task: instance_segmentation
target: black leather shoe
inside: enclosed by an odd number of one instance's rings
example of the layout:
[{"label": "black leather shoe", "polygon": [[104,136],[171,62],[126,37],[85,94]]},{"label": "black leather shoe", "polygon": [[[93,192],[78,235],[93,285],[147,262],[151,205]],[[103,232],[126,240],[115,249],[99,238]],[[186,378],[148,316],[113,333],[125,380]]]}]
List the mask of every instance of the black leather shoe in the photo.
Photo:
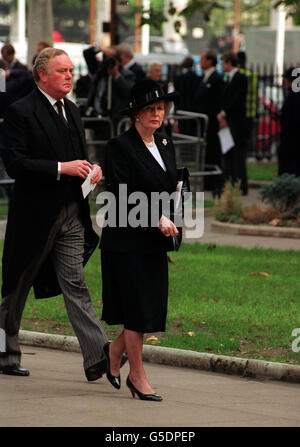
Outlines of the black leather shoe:
[{"label": "black leather shoe", "polygon": [[0,372],[1,372],[6,375],[23,376],[29,376],[29,370],[28,370],[24,368],[19,364],[12,364],[14,365],[9,365],[1,367],[0,365]]},{"label": "black leather shoe", "polygon": [[100,379],[106,372],[107,367],[106,364],[106,359],[103,359],[103,360],[96,364],[90,367],[85,370],[85,374],[88,381],[94,381]]},{"label": "black leather shoe", "polygon": [[139,398],[139,399],[143,400],[152,401],[161,401],[163,400],[161,396],[156,393],[149,394],[145,394],[141,392],[133,385],[128,376],[126,382],[127,387],[130,389],[131,393],[133,398],[135,398],[135,394],[137,394]]},{"label": "black leather shoe", "polygon": [[[85,370],[85,374],[88,381],[94,381],[100,379],[107,371],[107,363],[106,358],[97,363],[97,364],[93,365]],[[128,359],[127,355],[123,354],[120,365],[121,367],[125,364]]]}]

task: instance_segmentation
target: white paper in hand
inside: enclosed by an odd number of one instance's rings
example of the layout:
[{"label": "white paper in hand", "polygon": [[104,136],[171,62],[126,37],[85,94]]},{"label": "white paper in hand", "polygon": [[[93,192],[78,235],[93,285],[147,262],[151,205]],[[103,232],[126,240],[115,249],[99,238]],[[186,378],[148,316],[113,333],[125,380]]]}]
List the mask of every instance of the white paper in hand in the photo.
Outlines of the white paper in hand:
[{"label": "white paper in hand", "polygon": [[89,174],[85,180],[82,184],[83,199],[84,198],[86,198],[89,193],[95,189],[96,185],[96,183],[92,184],[91,181],[92,175],[93,177],[94,170],[91,170],[91,168]]},{"label": "white paper in hand", "polygon": [[183,181],[178,181],[177,183],[176,192],[175,207],[175,211],[177,210],[180,202],[181,197],[181,193],[183,184]]},{"label": "white paper in hand", "polygon": [[229,127],[224,127],[226,128],[221,129],[218,133],[220,141],[222,153],[225,154],[234,146],[234,141],[231,133]]}]

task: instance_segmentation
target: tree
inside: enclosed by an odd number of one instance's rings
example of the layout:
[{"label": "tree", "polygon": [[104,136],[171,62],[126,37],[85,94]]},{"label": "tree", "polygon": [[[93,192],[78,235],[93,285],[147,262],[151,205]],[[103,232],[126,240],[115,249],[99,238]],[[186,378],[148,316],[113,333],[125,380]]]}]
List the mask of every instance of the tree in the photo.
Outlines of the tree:
[{"label": "tree", "polygon": [[[169,2],[168,14],[172,16],[178,16],[178,20],[174,22],[175,31],[179,33],[181,26],[181,18],[190,19],[196,11],[202,11],[205,22],[210,24],[210,27],[215,30],[219,26],[225,27],[227,19],[234,16],[234,0],[188,0],[186,7],[181,10],[176,9],[172,1]],[[241,0],[241,19],[240,23],[242,27],[250,24],[263,26],[268,24],[269,16],[269,9],[271,5],[271,0]],[[143,11],[148,14],[148,18],[143,18],[141,25],[149,24],[155,29],[160,31],[163,25],[167,20],[163,13],[163,0],[152,0],[150,11]],[[275,0],[273,7],[278,8],[281,4],[287,7],[290,15],[300,15],[300,0]],[[135,0],[130,1],[133,13],[138,12],[142,12],[142,8],[135,8]]]}]

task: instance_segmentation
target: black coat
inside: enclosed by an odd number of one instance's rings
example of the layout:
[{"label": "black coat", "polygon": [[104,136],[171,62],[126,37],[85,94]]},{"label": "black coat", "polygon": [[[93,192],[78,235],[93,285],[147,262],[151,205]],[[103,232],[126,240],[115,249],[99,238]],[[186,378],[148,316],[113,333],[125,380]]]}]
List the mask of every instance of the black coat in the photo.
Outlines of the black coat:
[{"label": "black coat", "polygon": [[[48,99],[36,88],[32,93],[10,106],[7,112],[3,127],[3,140],[1,146],[1,153],[7,172],[15,181],[10,205],[3,253],[2,270],[3,274],[2,295],[6,296],[15,285],[16,281],[30,260],[39,254],[47,239],[49,232],[61,209],[65,203],[67,183],[71,178],[62,175],[61,181],[57,181],[57,161],[63,161],[65,149],[57,127],[52,116],[53,111]],[[50,261],[47,259],[34,282],[35,297],[40,298],[53,296],[61,293],[56,277]],[[84,263],[89,258],[98,242],[98,236],[93,231],[90,218],[88,201],[81,199],[80,204],[81,214],[85,229],[85,246]],[[76,106],[70,101],[65,98],[65,106],[68,118],[73,120],[81,146],[82,154],[86,159],[84,129]],[[78,177],[78,189],[81,181]]]},{"label": "black coat", "polygon": [[[156,144],[167,169],[166,173],[148,150],[133,125],[127,132],[109,141],[106,150],[105,173],[105,179],[107,190],[113,193],[118,200],[119,193],[119,184],[126,184],[128,195],[136,191],[145,193],[150,203],[151,191],[160,193],[164,191],[171,194],[176,190],[177,180],[177,173],[174,147],[172,142],[166,135],[158,133],[154,134]],[[100,244],[100,248],[105,251],[122,253],[131,252],[151,253],[172,250],[173,246],[172,238],[164,236],[158,228],[136,227],[110,227],[106,226],[103,230]],[[151,211],[149,208],[149,216]],[[159,219],[158,215],[157,224]]]},{"label": "black coat", "polygon": [[179,93],[179,97],[175,101],[176,108],[182,110],[193,111],[195,102],[195,93],[197,89],[200,82],[200,77],[196,73],[191,70],[186,72],[175,78],[174,83],[174,87],[175,91]]},{"label": "black coat", "polygon": [[143,70],[142,66],[135,62],[135,63],[127,69],[134,73],[135,77],[135,82],[138,82],[144,79],[145,79],[146,75],[145,71]]},{"label": "black coat", "polygon": [[209,119],[207,133],[207,142],[205,158],[206,164],[214,164],[221,165],[221,150],[218,135],[219,126],[217,118],[218,113],[221,111],[221,104],[224,87],[224,82],[220,74],[215,70],[204,83],[202,77],[197,90],[194,93],[194,107],[193,111],[207,115]]},{"label": "black coat", "polygon": [[281,123],[281,127],[280,144],[278,150],[278,174],[281,175],[285,173],[293,174],[300,177],[300,152],[299,148],[300,142],[300,116],[299,112],[300,108],[300,92],[293,92],[291,88],[288,91],[282,107],[280,119]]}]

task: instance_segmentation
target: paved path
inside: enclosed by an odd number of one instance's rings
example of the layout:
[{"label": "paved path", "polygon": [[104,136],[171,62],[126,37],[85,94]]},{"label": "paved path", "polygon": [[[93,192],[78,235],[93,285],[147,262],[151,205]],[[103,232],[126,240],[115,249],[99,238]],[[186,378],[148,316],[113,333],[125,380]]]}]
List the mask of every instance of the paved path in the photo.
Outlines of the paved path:
[{"label": "paved path", "polygon": [[128,372],[128,363],[122,369],[122,386],[120,391],[115,390],[108,382],[106,378],[90,383],[86,382],[81,365],[81,354],[23,346],[23,364],[30,369],[30,377],[23,378],[0,375],[0,427],[35,427],[46,426],[85,427],[89,426],[106,427],[237,427],[245,426],[252,427],[270,426],[275,427],[300,426],[299,404],[300,400],[300,385],[269,381],[260,381],[197,370],[144,363],[152,386],[165,398],[162,402],[144,402],[132,397],[125,383]]}]

